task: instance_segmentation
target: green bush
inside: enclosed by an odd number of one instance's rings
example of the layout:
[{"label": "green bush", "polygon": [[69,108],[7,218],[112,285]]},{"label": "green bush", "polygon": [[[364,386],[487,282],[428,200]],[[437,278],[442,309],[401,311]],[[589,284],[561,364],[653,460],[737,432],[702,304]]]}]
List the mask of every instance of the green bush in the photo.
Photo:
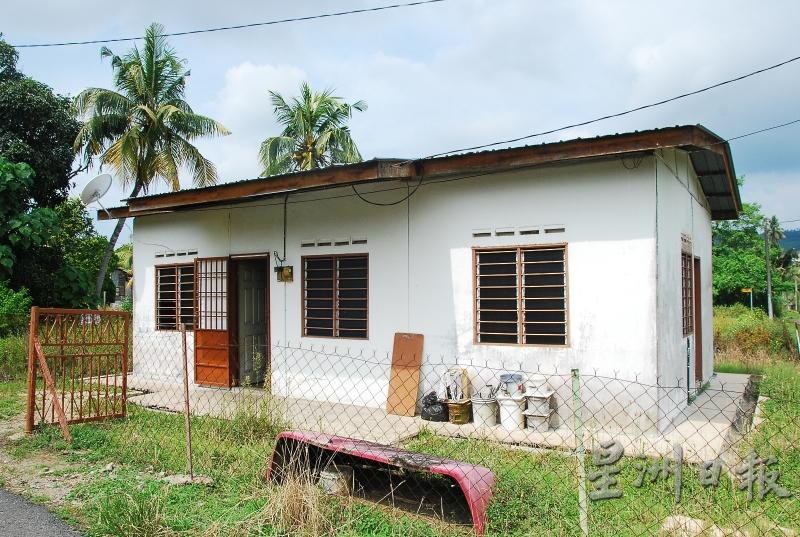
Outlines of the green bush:
[{"label": "green bush", "polygon": [[718,351],[734,351],[749,355],[764,352],[771,354],[796,355],[797,350],[794,338],[794,322],[778,319],[770,320],[765,312],[759,308],[751,310],[743,305],[737,304],[732,306],[718,306],[714,308],[714,330],[715,346]]},{"label": "green bush", "polygon": [[27,335],[10,335],[0,339],[0,381],[24,377],[27,371],[28,349]]},{"label": "green bush", "polygon": [[21,334],[26,328],[27,322],[29,318],[32,301],[27,289],[23,288],[18,291],[15,291],[9,288],[6,282],[0,281],[0,337],[11,334]]},{"label": "green bush", "polygon": [[120,306],[120,310],[130,313],[132,313],[133,309],[133,301],[132,296],[128,295],[121,300]]}]

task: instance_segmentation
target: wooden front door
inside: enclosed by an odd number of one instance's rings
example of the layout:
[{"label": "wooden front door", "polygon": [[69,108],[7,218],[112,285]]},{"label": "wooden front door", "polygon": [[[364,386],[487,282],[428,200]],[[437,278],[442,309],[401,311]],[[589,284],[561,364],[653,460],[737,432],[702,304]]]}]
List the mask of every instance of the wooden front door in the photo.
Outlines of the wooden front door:
[{"label": "wooden front door", "polygon": [[206,386],[231,387],[233,383],[231,363],[231,343],[232,337],[229,317],[230,303],[230,263],[228,257],[217,257],[215,258],[196,258],[195,263],[195,309],[196,315],[194,341],[195,383]]},{"label": "wooden front door", "polygon": [[237,288],[238,338],[239,380],[242,385],[263,387],[269,364],[268,327],[268,263],[266,258],[236,261]]},{"label": "wooden front door", "polygon": [[694,258],[693,273],[693,303],[694,341],[695,375],[696,387],[699,389],[703,379],[703,366],[702,322],[701,281],[701,264],[699,258]]}]

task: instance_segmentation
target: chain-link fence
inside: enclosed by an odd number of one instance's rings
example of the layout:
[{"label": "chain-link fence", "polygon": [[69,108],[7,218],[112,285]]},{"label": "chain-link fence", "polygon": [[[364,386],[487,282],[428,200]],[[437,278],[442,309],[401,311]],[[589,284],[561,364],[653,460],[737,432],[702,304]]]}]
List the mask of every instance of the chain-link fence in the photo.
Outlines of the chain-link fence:
[{"label": "chain-link fence", "polygon": [[[256,344],[246,352],[240,350],[235,372],[221,367],[216,387],[198,377],[203,366],[213,368],[213,358],[195,356],[195,348],[228,353],[207,341],[198,347],[194,332],[132,330],[128,380],[128,416],[123,434],[155,461],[169,451],[165,445],[185,442],[180,414],[190,409],[195,472],[213,474],[223,468],[244,469],[279,482],[302,467],[309,480],[335,496],[353,498],[372,509],[413,517],[442,531],[457,531],[462,526],[495,535],[794,535],[800,525],[800,413],[794,369],[777,367],[764,376],[717,372],[697,390],[687,388],[686,379],[647,378],[631,374],[537,367],[534,363],[504,364],[472,363],[467,356],[401,356],[396,352],[347,348],[346,344],[275,342],[269,346]],[[279,456],[269,462],[277,436]],[[237,458],[256,461],[253,466],[239,465]],[[178,449],[171,452],[178,460],[186,453]],[[290,429],[304,434],[279,435]]]}]

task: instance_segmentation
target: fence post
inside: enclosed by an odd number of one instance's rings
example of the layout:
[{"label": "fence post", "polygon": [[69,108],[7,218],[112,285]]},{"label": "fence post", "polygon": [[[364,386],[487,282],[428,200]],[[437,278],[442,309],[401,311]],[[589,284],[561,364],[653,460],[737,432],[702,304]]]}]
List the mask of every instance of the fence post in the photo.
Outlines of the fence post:
[{"label": "fence post", "polygon": [[189,398],[187,344],[185,324],[181,323],[180,329],[182,340],[182,361],[183,373],[184,395],[185,433],[186,431],[186,448],[188,471],[191,480],[193,481],[193,470],[192,447],[190,416],[190,402]]},{"label": "fence post", "polygon": [[124,311],[124,340],[123,338],[124,344],[122,355],[122,416],[127,417],[127,383],[128,365],[131,358],[129,355],[130,335],[130,313]]},{"label": "fence post", "polygon": [[581,533],[584,537],[589,535],[588,526],[588,508],[586,484],[585,451],[582,415],[582,404],[580,390],[580,375],[578,369],[571,369],[573,404],[573,418],[574,432],[576,444],[576,454],[578,463],[579,520]]},{"label": "fence post", "polygon": [[25,434],[32,434],[34,426],[35,403],[36,385],[35,352],[34,344],[38,321],[38,307],[35,306],[31,308],[28,339],[28,360],[27,383],[27,410],[25,426]]}]

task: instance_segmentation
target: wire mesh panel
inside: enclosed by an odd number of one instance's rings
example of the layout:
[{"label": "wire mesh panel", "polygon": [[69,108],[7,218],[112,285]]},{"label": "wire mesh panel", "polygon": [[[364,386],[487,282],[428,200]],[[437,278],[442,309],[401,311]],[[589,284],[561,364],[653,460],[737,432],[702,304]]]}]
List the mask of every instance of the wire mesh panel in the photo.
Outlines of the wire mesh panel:
[{"label": "wire mesh panel", "polygon": [[[783,379],[719,372],[700,389],[686,386],[686,378],[667,380],[634,372],[614,374],[527,363],[504,363],[471,359],[470,355],[423,355],[405,367],[419,371],[397,384],[395,352],[308,340],[299,342],[273,341],[263,388],[245,385],[213,390],[191,380],[188,395],[193,427],[203,431],[193,436],[196,471],[224,478],[223,471],[242,471],[238,456],[252,461],[252,452],[261,454],[249,471],[266,477],[273,469],[283,476],[273,482],[280,487],[297,485],[285,475],[292,472],[323,491],[339,512],[370,523],[427,528],[411,535],[462,535],[480,528],[488,535],[679,535],[687,528],[705,528],[696,534],[786,535],[798,526],[800,481],[800,403]],[[145,439],[154,423],[162,427],[169,413],[184,412],[180,344],[166,336],[156,339],[144,328],[133,331],[137,352],[131,379],[132,433]],[[139,356],[161,356],[158,366],[137,369]],[[387,401],[411,397],[403,413]],[[223,459],[218,442],[231,442]],[[356,535],[371,535],[369,525]],[[182,431],[182,420],[174,420],[175,428]]]},{"label": "wire mesh panel", "polygon": [[36,424],[58,423],[61,416],[67,424],[101,420],[125,416],[126,410],[129,330],[127,313],[123,312],[32,308],[30,330],[27,429],[31,431]]},{"label": "wire mesh panel", "polygon": [[[234,379],[230,387],[208,386],[193,376],[194,339],[204,327],[230,328],[238,319],[214,326],[199,315],[196,327],[183,333],[140,322],[130,330],[133,353],[129,361],[127,417],[102,427],[115,427],[105,438],[127,445],[118,451],[119,462],[148,473],[184,473],[185,413],[188,399],[194,471],[220,483],[207,495],[218,495],[250,482],[253,501],[268,510],[301,485],[314,493],[331,525],[322,535],[555,535],[710,535],[787,536],[800,527],[800,402],[797,398],[800,367],[795,361],[765,365],[763,375],[719,372],[687,387],[687,379],[656,377],[652,372],[589,370],[536,362],[532,351],[528,360],[478,359],[468,352],[439,355],[426,354],[422,335],[412,348],[373,349],[369,341],[313,338],[296,341],[270,339],[262,383]],[[104,369],[111,345],[124,346],[125,337],[109,317],[87,314],[43,319],[36,330],[65,410],[79,412],[82,393],[85,414],[105,403],[107,377],[109,410],[113,405],[115,378],[118,392],[122,376]],[[223,264],[209,263],[196,280],[199,303],[218,299],[225,290]],[[39,376],[35,404],[37,422],[54,423],[54,405]],[[259,534],[252,519],[246,531],[227,518],[219,524],[235,524],[226,535]],[[294,527],[273,534],[303,534]],[[95,353],[91,366],[83,354]]]}]

